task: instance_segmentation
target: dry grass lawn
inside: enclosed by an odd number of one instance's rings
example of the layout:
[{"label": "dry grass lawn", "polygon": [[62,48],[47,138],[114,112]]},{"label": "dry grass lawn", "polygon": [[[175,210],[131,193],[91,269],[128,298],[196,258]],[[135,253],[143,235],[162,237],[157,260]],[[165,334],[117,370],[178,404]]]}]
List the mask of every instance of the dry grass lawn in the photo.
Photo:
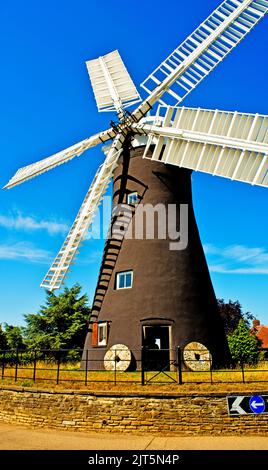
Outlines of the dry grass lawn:
[{"label": "dry grass lawn", "polygon": [[61,364],[59,372],[56,364],[37,362],[35,370],[35,381],[34,378],[34,367],[32,363],[25,366],[20,365],[16,371],[15,365],[4,368],[4,376],[0,382],[2,386],[18,385],[17,386],[59,390],[65,389],[76,390],[99,391],[123,391],[130,392],[137,391],[145,393],[148,392],[176,392],[183,393],[212,391],[227,392],[235,392],[240,390],[251,392],[268,392],[268,362],[262,362],[258,367],[247,367],[244,371],[244,384],[241,369],[223,370],[208,372],[197,372],[183,371],[182,377],[184,381],[182,385],[178,384],[178,377],[177,372],[168,372],[164,373],[150,372],[145,372],[145,386],[141,386],[141,372],[112,372],[90,371],[86,372],[80,370],[80,364]]}]

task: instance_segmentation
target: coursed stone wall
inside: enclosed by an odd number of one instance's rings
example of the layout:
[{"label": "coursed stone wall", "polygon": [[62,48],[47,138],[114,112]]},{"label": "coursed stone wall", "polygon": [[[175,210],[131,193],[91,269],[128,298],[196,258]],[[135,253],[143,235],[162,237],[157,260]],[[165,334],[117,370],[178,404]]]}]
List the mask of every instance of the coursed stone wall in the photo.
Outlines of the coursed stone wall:
[{"label": "coursed stone wall", "polygon": [[[0,421],[25,425],[82,431],[129,432],[137,433],[147,431],[151,433],[163,433],[175,435],[228,434],[264,435],[268,433],[268,415],[243,415],[235,417],[228,416],[226,398],[226,394],[216,392],[192,394],[166,393],[141,393],[137,392],[130,394],[118,392],[55,391],[26,389],[15,387],[1,387],[0,392]],[[236,392],[235,395],[246,394]]]}]

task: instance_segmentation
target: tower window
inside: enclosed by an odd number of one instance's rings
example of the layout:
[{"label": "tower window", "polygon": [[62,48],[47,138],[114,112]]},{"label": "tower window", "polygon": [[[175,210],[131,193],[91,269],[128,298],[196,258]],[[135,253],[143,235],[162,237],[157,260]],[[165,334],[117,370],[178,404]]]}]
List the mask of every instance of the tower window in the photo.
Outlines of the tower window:
[{"label": "tower window", "polygon": [[132,204],[137,204],[139,200],[138,195],[138,193],[136,192],[132,192],[127,195],[127,204],[131,205]]},{"label": "tower window", "polygon": [[103,322],[97,323],[99,322],[94,322],[92,325],[92,346],[106,346],[107,344],[108,324],[107,322]]},{"label": "tower window", "polygon": [[98,346],[106,346],[107,344],[107,322],[103,323],[99,323],[98,326]]},{"label": "tower window", "polygon": [[116,289],[120,289],[131,288],[133,283],[133,271],[126,271],[118,273],[117,272],[116,279]]}]

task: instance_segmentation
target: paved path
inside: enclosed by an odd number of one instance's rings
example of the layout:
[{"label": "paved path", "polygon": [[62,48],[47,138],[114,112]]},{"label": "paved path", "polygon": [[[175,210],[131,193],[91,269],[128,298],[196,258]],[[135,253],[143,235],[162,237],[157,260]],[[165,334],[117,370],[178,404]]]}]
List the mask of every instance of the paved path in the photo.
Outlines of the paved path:
[{"label": "paved path", "polygon": [[34,429],[26,427],[0,423],[0,449],[3,450],[145,450],[230,450],[268,450],[268,437],[246,436],[199,436],[195,437],[167,436],[153,436],[149,434],[138,435],[101,433],[101,432],[88,433],[65,431],[50,429]]}]

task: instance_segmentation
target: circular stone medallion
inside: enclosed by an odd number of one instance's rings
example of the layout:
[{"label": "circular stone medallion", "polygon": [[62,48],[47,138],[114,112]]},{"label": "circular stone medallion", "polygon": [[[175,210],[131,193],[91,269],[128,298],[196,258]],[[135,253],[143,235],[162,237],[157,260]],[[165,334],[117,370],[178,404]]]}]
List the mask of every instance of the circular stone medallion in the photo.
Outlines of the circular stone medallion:
[{"label": "circular stone medallion", "polygon": [[116,344],[111,347],[106,353],[104,357],[104,366],[107,371],[114,371],[112,370],[121,371],[126,371],[130,365],[131,359],[131,352],[127,346],[123,344]]},{"label": "circular stone medallion", "polygon": [[202,344],[198,342],[192,342],[187,344],[184,348],[183,353],[183,359],[185,364],[190,370],[195,371],[210,371],[212,362],[212,357],[208,349]]}]

